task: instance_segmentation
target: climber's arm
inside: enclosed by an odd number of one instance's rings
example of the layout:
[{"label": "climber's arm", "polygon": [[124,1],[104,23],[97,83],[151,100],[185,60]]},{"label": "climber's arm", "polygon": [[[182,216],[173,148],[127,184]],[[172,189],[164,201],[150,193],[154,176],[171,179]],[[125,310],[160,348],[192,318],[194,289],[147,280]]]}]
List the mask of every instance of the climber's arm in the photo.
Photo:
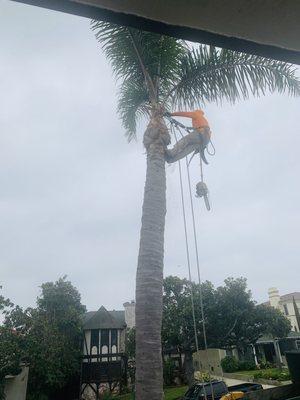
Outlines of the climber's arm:
[{"label": "climber's arm", "polygon": [[171,116],[177,116],[182,117],[193,118],[195,117],[195,113],[193,112],[178,112],[180,111],[172,113],[171,112]]}]

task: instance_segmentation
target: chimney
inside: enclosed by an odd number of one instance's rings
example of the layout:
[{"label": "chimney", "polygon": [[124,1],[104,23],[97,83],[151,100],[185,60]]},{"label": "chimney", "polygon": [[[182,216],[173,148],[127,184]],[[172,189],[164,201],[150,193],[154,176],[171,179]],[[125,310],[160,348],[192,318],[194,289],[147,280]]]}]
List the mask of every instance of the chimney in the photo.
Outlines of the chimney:
[{"label": "chimney", "polygon": [[130,302],[125,302],[123,305],[125,309],[125,321],[127,325],[127,327],[131,329],[131,328],[135,327],[135,301],[133,300]]},{"label": "chimney", "polygon": [[273,287],[271,288],[269,288],[268,293],[269,297],[270,305],[275,308],[279,308],[279,303],[280,299],[279,290],[277,288]]}]

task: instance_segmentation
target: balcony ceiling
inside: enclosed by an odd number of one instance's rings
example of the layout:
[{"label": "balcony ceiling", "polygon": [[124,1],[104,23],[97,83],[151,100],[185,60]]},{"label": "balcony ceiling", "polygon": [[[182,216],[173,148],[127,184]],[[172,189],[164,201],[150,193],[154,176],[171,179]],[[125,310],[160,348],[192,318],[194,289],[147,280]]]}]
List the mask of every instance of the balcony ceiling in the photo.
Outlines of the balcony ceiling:
[{"label": "balcony ceiling", "polygon": [[170,35],[188,40],[246,52],[295,63],[300,65],[300,0],[167,0],[153,0],[149,1],[135,0],[11,0],[95,19],[105,20],[142,29]]}]

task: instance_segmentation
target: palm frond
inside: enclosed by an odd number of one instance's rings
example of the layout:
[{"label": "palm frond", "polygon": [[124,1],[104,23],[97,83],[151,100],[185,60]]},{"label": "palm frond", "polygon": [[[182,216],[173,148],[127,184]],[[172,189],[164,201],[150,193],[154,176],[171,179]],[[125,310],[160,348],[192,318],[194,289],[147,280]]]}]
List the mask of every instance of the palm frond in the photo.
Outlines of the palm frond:
[{"label": "palm frond", "polygon": [[96,39],[101,43],[104,53],[111,63],[114,73],[120,83],[120,95],[118,107],[118,111],[129,139],[135,135],[136,125],[136,119],[145,112],[145,104],[151,102],[160,102],[160,99],[169,92],[174,83],[174,76],[178,75],[178,69],[180,65],[179,60],[188,50],[184,42],[173,38],[122,26],[100,21],[92,21],[91,24],[92,29],[95,33]]},{"label": "palm frond", "polygon": [[249,95],[258,96],[267,92],[287,92],[291,95],[300,95],[300,82],[295,73],[295,68],[290,64],[261,57],[224,49],[221,50],[211,46],[200,45],[199,48],[190,51],[182,56],[178,75],[176,77],[174,87],[167,95],[174,106],[185,107],[191,108],[201,106],[207,102],[214,102],[221,103],[224,99],[232,103],[240,99],[247,99]]},{"label": "palm frond", "polygon": [[119,115],[122,121],[122,123],[126,131],[126,135],[129,141],[136,137],[136,127],[138,119],[147,113],[148,108],[150,104],[148,95],[147,90],[143,81],[138,82],[134,80],[130,80],[128,79],[121,85],[119,93],[118,110]]},{"label": "palm frond", "polygon": [[123,81],[129,78],[139,80],[145,78],[141,62],[153,82],[156,82],[158,76],[163,88],[173,85],[173,81],[174,75],[178,73],[179,63],[180,58],[187,52],[187,47],[184,42],[174,38],[117,25],[106,22],[98,21],[92,21],[91,24],[92,29],[95,33],[96,39],[101,43],[103,51],[111,63],[115,76]]},{"label": "palm frond", "polygon": [[221,103],[225,100],[233,103],[240,99],[247,99],[250,95],[258,96],[267,92],[287,92],[291,95],[300,95],[300,82],[296,75],[295,68],[290,64],[229,50],[222,50],[211,46],[201,45],[196,49],[189,48],[183,41],[170,37],[104,22],[92,21],[92,28],[98,41],[101,43],[103,51],[111,63],[115,75],[118,79],[120,84],[118,111],[129,139],[135,136],[137,119],[146,113],[152,103],[163,103],[166,108],[177,107],[187,107],[191,109],[203,105],[208,102],[214,102]]},{"label": "palm frond", "polygon": [[[139,79],[143,78],[141,68],[134,48],[132,44],[132,38],[129,28],[101,21],[91,21],[91,28],[95,33],[96,39],[101,43],[103,51],[111,63],[114,73],[117,78],[125,79],[134,77]],[[132,35],[138,36],[138,31],[132,30]]]}]

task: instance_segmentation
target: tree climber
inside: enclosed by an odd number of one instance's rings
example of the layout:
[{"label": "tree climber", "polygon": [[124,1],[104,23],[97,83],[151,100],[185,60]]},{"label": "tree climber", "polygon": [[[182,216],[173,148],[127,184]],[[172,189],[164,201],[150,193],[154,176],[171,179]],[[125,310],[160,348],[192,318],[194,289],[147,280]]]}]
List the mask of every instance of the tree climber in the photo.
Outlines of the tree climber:
[{"label": "tree climber", "polygon": [[176,161],[186,156],[194,151],[195,153],[200,152],[201,158],[207,165],[208,163],[205,157],[204,151],[210,141],[211,136],[211,132],[208,121],[204,116],[204,112],[200,109],[190,112],[183,112],[165,113],[165,116],[169,117],[172,116],[178,116],[190,118],[192,119],[192,125],[194,129],[188,134],[177,142],[172,149],[167,149],[165,155],[166,153],[166,161],[171,163]]}]

